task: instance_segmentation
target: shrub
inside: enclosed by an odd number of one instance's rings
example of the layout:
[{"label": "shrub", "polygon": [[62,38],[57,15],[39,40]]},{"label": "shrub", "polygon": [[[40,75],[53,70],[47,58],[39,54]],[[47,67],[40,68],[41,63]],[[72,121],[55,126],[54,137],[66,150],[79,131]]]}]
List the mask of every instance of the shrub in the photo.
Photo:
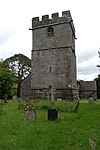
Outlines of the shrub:
[{"label": "shrub", "polygon": [[65,101],[60,101],[62,102],[53,101],[55,102],[45,100],[41,100],[39,101],[34,101],[32,102],[36,109],[41,110],[46,110],[50,108],[54,108],[61,112],[73,112],[73,111],[75,107],[75,102]]},{"label": "shrub", "polygon": [[4,111],[3,110],[4,104],[2,100],[0,100],[0,112]]},{"label": "shrub", "polygon": [[40,110],[44,110],[42,109],[46,110],[51,107],[51,102],[50,102],[46,100],[40,100],[42,101],[37,101],[33,102],[33,106],[34,105],[36,109]]}]

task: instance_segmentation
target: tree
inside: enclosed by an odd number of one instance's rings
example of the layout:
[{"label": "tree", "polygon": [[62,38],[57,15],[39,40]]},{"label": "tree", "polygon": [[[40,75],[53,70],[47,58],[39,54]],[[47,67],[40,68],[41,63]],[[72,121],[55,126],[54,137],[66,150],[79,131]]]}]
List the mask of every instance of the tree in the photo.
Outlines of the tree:
[{"label": "tree", "polygon": [[9,69],[10,70],[15,74],[15,84],[16,82],[18,86],[17,89],[17,96],[20,97],[20,93],[21,83],[23,80],[24,79],[30,74],[31,70],[31,59],[30,59],[26,56],[22,54],[15,54],[15,55],[11,57],[6,59],[5,62]]},{"label": "tree", "polygon": [[100,76],[99,74],[97,78],[95,78],[95,79],[97,87],[97,98],[100,99]]},{"label": "tree", "polygon": [[9,70],[8,69],[5,64],[3,60],[0,60],[0,98],[3,99],[4,98],[4,94],[7,94],[9,99],[10,96],[11,98],[11,93],[13,81],[13,75],[11,71]]},{"label": "tree", "polygon": [[[100,52],[98,50],[99,57],[100,59]],[[98,65],[96,66],[100,68],[100,65]]]},{"label": "tree", "polygon": [[[95,79],[97,87],[97,98],[100,98],[100,75],[97,75],[99,76]],[[98,50],[99,57],[100,59],[100,52]],[[100,68],[100,65],[97,65],[98,68]]]}]

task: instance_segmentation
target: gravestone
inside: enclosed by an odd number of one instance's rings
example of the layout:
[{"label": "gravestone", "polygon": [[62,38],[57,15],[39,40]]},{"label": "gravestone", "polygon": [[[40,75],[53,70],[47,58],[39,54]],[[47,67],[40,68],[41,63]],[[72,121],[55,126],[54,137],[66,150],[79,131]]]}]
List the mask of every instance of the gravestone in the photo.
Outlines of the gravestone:
[{"label": "gravestone", "polygon": [[88,98],[88,103],[90,104],[94,104],[95,102],[94,98],[91,96]]},{"label": "gravestone", "polygon": [[57,101],[60,102],[63,100],[60,98],[58,98]]},{"label": "gravestone", "polygon": [[32,120],[36,119],[36,110],[33,106],[32,104],[26,104],[24,110],[24,114],[26,119],[34,119]]},{"label": "gravestone", "polygon": [[12,97],[14,102],[16,102],[17,98],[17,96],[15,95]]},{"label": "gravestone", "polygon": [[58,119],[58,113],[56,109],[48,109],[48,120],[53,121],[57,119]]}]

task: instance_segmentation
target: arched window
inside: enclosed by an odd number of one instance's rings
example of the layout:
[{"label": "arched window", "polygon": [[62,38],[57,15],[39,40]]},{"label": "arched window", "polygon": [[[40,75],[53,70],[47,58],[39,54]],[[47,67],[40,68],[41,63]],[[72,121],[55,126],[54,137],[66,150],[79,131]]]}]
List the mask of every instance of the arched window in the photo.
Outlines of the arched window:
[{"label": "arched window", "polygon": [[50,37],[54,36],[54,31],[52,27],[50,26],[47,30],[47,36]]}]

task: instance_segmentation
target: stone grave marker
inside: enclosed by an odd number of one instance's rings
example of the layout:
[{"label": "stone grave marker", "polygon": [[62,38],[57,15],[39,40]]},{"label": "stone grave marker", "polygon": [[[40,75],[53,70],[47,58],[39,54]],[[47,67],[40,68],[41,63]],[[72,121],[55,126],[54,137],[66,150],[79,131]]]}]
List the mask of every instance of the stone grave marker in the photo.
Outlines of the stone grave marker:
[{"label": "stone grave marker", "polygon": [[12,97],[14,102],[16,102],[17,98],[17,96],[15,95]]},{"label": "stone grave marker", "polygon": [[26,104],[24,110],[24,114],[26,119],[34,119],[32,120],[36,119],[36,110],[33,106],[32,104]]},{"label": "stone grave marker", "polygon": [[60,98],[58,98],[57,101],[60,102],[63,100]]},{"label": "stone grave marker", "polygon": [[91,96],[88,98],[88,103],[90,104],[94,104],[95,102],[94,98]]}]

